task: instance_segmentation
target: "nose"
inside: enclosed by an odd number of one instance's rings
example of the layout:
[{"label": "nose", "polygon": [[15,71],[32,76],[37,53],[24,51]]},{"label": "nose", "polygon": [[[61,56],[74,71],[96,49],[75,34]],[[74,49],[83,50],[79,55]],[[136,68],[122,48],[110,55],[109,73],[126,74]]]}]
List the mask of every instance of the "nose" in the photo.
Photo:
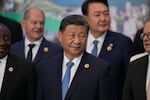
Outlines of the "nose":
[{"label": "nose", "polygon": [[37,23],[36,27],[41,28],[44,26],[40,23]]},{"label": "nose", "polygon": [[74,39],[75,44],[76,43],[80,43],[80,39],[78,35],[76,35]]},{"label": "nose", "polygon": [[104,21],[105,19],[105,15],[103,14],[101,14],[99,18],[100,18],[101,21]]}]

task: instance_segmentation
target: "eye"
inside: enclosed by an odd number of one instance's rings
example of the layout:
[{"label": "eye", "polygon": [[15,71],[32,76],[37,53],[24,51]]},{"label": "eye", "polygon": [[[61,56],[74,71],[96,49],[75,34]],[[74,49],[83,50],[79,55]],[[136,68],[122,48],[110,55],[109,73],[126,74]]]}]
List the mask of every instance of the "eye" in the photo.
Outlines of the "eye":
[{"label": "eye", "polygon": [[105,16],[109,16],[109,12],[107,11],[103,13]]},{"label": "eye", "polygon": [[10,37],[8,36],[4,36],[3,39],[5,41],[9,41]]},{"label": "eye", "polygon": [[150,32],[146,32],[148,33],[141,33],[140,38],[142,39],[146,36],[148,38],[150,38]]},{"label": "eye", "polygon": [[34,25],[38,22],[33,21],[30,23]]},{"label": "eye", "polygon": [[94,16],[100,16],[100,13],[94,13]]},{"label": "eye", "polygon": [[78,36],[83,38],[86,37],[86,35],[82,33]]}]

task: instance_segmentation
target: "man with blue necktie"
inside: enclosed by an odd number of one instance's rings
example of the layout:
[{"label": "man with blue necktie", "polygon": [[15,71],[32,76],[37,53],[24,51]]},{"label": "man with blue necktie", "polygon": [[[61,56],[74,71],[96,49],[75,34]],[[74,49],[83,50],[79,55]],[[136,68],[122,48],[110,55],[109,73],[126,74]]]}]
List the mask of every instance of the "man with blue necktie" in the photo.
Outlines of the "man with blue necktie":
[{"label": "man with blue necktie", "polygon": [[[115,100],[121,100],[121,97],[123,85],[125,77],[126,71],[127,70],[130,58],[134,53],[134,47],[132,42],[131,39],[125,36],[120,33],[114,32],[110,30],[109,31],[110,27],[111,19],[109,11],[109,6],[107,0],[85,0],[85,1],[82,5],[82,12],[88,23],[90,27],[89,33],[88,33],[86,49],[87,51],[88,52],[94,55],[96,54],[97,57],[105,60],[110,63],[111,71],[111,76],[112,76],[115,87],[114,90],[115,96]],[[94,40],[99,41],[96,43],[92,41],[96,41]],[[97,46],[97,50],[96,48]]]},{"label": "man with blue necktie", "polygon": [[108,63],[105,61],[94,56],[90,54],[85,51],[88,29],[88,25],[86,21],[83,16],[77,15],[71,15],[64,18],[61,23],[60,26],[58,34],[58,38],[63,48],[64,52],[50,59],[46,62],[42,64],[43,68],[43,69],[40,70],[39,74],[40,78],[38,79],[37,96],[37,100],[112,100],[113,98],[113,94],[112,90],[113,86],[112,79],[109,72],[110,68]]}]

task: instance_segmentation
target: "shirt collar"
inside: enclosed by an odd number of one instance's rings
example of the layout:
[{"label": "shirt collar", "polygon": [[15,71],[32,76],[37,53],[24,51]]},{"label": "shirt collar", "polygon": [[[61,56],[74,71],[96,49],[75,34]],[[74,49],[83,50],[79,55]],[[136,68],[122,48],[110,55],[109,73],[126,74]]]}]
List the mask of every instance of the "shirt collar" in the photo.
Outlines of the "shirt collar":
[{"label": "shirt collar", "polygon": [[95,40],[99,40],[98,41],[103,43],[104,40],[107,33],[106,31],[103,35],[102,35],[96,39],[94,38],[90,30],[89,32],[87,42],[88,45],[93,45],[93,41]]},{"label": "shirt collar", "polygon": [[[76,64],[79,60],[80,62],[83,55],[82,53],[79,57],[73,59],[72,62]],[[65,65],[70,61],[65,55],[64,53],[64,65]]]},{"label": "shirt collar", "polygon": [[30,44],[36,44],[36,46],[41,44],[41,43],[43,39],[43,37],[42,37],[38,40],[33,42],[29,41],[26,37],[25,40],[25,44],[26,46]]},{"label": "shirt collar", "polygon": [[8,57],[8,55],[7,55],[1,59],[0,60],[2,62],[6,62],[6,61]]}]

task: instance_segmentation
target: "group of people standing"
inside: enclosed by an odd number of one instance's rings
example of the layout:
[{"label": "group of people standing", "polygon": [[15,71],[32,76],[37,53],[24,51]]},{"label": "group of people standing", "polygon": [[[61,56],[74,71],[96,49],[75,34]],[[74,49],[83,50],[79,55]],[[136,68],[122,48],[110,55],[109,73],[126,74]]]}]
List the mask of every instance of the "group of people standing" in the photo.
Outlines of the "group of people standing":
[{"label": "group of people standing", "polygon": [[[41,9],[34,7],[28,8],[25,12],[22,20],[21,25],[26,35],[21,41],[11,44],[11,40],[13,35],[9,29],[4,25],[5,23],[0,22],[0,91],[0,100],[69,100],[146,100],[147,92],[149,73],[146,80],[146,70],[148,66],[148,56],[141,58],[143,56],[133,60],[130,64],[130,59],[135,53],[133,42],[132,43],[131,39],[119,33],[109,30],[111,21],[109,9],[109,5],[107,0],[85,0],[82,5],[81,9],[83,15],[70,15],[63,18],[60,24],[58,34],[58,39],[61,44],[56,44],[49,41],[45,39],[44,34],[44,29],[45,17],[44,13]],[[142,37],[146,51],[149,52],[149,40],[150,35],[147,26],[145,26],[144,32],[141,37]]]}]

